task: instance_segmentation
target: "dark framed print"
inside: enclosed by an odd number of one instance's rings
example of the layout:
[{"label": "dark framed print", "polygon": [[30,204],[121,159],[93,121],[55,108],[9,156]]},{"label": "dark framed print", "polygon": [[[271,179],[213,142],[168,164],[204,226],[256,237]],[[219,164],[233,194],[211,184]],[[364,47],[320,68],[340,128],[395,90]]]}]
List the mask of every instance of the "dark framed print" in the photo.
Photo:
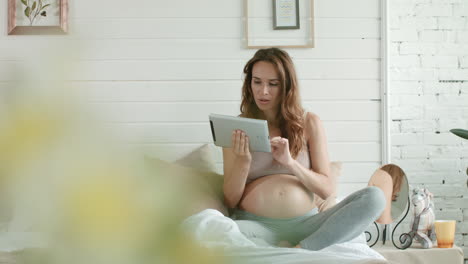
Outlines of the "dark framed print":
[{"label": "dark framed print", "polygon": [[68,31],[68,0],[8,0],[8,35],[37,35],[60,34],[66,34]]},{"label": "dark framed print", "polygon": [[[245,37],[242,40],[244,46],[249,49],[255,49],[271,47],[290,48],[314,48],[314,0],[244,0],[244,8],[242,21],[244,28],[243,32]],[[293,29],[291,30],[283,30],[285,29]]]},{"label": "dark framed print", "polygon": [[300,23],[299,4],[299,0],[273,0],[273,29],[277,30],[292,29],[300,29]]}]

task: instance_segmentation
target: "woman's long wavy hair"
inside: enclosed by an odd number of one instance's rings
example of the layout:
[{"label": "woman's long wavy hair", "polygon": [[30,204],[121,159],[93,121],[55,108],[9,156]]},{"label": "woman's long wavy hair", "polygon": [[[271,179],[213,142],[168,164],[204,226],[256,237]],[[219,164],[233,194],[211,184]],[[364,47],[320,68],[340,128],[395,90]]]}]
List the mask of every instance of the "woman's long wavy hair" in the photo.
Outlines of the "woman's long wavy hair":
[{"label": "woman's long wavy hair", "polygon": [[277,48],[259,49],[253,57],[246,64],[244,68],[244,80],[242,90],[242,99],[240,107],[241,115],[239,116],[260,119],[265,119],[265,117],[256,104],[252,91],[251,83],[252,81],[252,71],[255,64],[260,61],[268,62],[274,65],[278,72],[281,90],[280,95],[280,104],[276,118],[278,127],[281,131],[281,136],[287,138],[289,142],[290,153],[295,159],[303,147],[304,141],[304,111],[302,107],[298,89],[298,83],[295,69],[291,57],[284,51]]}]

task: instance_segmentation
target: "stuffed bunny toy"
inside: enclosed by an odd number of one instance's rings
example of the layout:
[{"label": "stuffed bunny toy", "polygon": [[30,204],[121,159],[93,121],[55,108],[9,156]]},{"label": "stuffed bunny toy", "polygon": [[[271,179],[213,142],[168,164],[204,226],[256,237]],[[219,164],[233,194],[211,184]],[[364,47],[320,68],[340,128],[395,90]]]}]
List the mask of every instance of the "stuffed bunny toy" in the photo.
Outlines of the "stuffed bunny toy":
[{"label": "stuffed bunny toy", "polygon": [[409,233],[411,240],[409,240],[410,244],[407,246],[411,245],[412,240],[415,239],[420,243],[423,248],[431,248],[434,235],[433,231],[435,218],[434,211],[433,198],[433,194],[429,192],[426,188],[414,188],[412,192],[411,203],[413,206],[413,213],[410,225],[411,230]]}]

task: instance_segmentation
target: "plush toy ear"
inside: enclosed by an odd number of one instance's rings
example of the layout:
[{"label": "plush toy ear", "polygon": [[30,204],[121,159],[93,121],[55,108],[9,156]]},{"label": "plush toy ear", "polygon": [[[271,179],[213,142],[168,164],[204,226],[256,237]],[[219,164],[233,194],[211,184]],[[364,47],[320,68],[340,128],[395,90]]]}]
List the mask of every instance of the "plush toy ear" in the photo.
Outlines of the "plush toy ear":
[{"label": "plush toy ear", "polygon": [[424,192],[428,197],[432,198],[433,196],[433,194],[426,188],[424,188]]},{"label": "plush toy ear", "polygon": [[427,193],[430,199],[433,199],[433,195],[434,197],[433,193],[432,193],[428,191],[427,192]]}]

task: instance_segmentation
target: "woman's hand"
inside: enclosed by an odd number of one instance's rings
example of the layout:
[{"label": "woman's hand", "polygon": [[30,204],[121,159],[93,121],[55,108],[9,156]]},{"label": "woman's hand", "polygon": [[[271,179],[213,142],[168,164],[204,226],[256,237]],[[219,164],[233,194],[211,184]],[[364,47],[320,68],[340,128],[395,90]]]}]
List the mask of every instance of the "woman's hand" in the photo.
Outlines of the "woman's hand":
[{"label": "woman's hand", "polygon": [[273,158],[283,166],[287,166],[292,163],[293,159],[291,156],[289,149],[289,144],[288,139],[279,137],[275,137],[270,140],[270,141],[272,149],[272,154]]},{"label": "woman's hand", "polygon": [[232,148],[235,155],[236,159],[239,159],[250,162],[252,158],[251,155],[249,145],[249,139],[245,132],[241,130],[234,130],[232,134]]}]

